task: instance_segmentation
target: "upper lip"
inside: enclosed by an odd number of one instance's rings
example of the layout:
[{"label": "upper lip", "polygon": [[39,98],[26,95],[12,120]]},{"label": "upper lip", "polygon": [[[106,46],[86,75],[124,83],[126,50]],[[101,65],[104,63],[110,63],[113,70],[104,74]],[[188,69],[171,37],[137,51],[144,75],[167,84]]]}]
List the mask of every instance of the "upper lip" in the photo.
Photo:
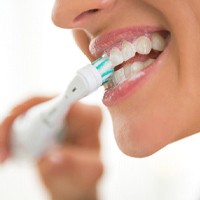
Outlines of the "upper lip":
[{"label": "upper lip", "polygon": [[135,40],[137,38],[142,35],[146,35],[146,36],[150,35],[154,32],[163,30],[164,29],[157,27],[142,26],[138,27],[131,27],[113,30],[113,31],[100,35],[91,40],[89,48],[92,55],[96,57],[98,57],[102,56],[102,54],[110,51],[113,47],[121,44],[123,40],[126,40],[131,42]]}]

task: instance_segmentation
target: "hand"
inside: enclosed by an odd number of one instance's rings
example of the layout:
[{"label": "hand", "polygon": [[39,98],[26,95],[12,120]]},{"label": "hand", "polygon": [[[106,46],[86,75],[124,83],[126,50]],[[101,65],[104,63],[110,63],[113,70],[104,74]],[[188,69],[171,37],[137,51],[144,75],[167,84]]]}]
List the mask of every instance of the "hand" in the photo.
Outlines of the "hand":
[{"label": "hand", "polygon": [[[99,148],[100,150],[98,135],[99,129],[101,122],[101,113],[99,108],[95,106],[89,106],[78,103],[76,103],[71,108],[66,119],[67,127],[68,127],[66,141],[61,145],[55,149],[47,153],[42,159],[38,161],[38,167],[42,180],[49,191],[53,200],[96,200],[96,186],[98,181],[101,176],[103,169],[103,167],[99,157]],[[34,105],[49,99],[45,98],[33,98],[14,108],[10,115],[4,120],[0,126],[0,161],[3,162],[10,155],[9,146],[9,130],[14,119],[21,114]]]}]

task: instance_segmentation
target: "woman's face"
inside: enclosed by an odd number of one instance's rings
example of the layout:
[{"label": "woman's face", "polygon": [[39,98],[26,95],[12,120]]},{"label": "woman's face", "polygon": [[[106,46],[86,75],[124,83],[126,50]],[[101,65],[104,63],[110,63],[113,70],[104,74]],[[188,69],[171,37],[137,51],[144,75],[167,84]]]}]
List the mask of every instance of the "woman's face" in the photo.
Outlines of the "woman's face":
[{"label": "woman's face", "polygon": [[105,53],[116,63],[120,60],[127,61],[122,65],[118,66],[115,73],[112,78],[112,82],[105,93],[103,101],[110,111],[112,118],[116,140],[121,150],[130,156],[141,157],[150,155],[168,144],[172,142],[190,135],[200,130],[200,69],[199,62],[200,58],[199,54],[200,50],[200,0],[194,0],[95,0],[56,0],[52,17],[55,24],[61,27],[74,29],[75,38],[79,46],[89,59],[93,60]]}]

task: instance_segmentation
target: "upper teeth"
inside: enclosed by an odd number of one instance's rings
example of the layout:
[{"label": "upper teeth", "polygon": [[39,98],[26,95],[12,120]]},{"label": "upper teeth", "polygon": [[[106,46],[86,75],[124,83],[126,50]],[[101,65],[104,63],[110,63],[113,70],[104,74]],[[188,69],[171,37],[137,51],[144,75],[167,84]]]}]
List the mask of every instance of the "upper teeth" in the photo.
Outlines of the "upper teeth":
[{"label": "upper teeth", "polygon": [[123,63],[123,57],[121,51],[116,47],[115,47],[111,50],[110,55],[110,59],[113,65],[116,66],[122,63]]},{"label": "upper teeth", "polygon": [[121,54],[122,52],[123,60],[125,61],[129,60],[131,57],[135,56],[136,52],[136,47],[129,42],[128,41],[124,41],[122,45],[122,49]]},{"label": "upper teeth", "polygon": [[152,36],[151,41],[152,39],[152,48],[155,50],[159,51],[163,51],[166,45],[166,41],[165,40],[162,36],[157,33],[154,33]]},{"label": "upper teeth", "polygon": [[136,41],[136,49],[139,54],[143,54],[145,55],[149,54],[152,48],[152,43],[150,39],[144,36],[139,37]]},{"label": "upper teeth", "polygon": [[165,40],[162,36],[157,33],[153,33],[150,40],[149,38],[145,36],[141,36],[136,40],[132,43],[127,41],[124,41],[122,44],[121,51],[119,48],[115,47],[110,51],[110,55],[109,57],[114,66],[116,66],[123,63],[125,61],[126,61],[135,56],[136,52],[137,53],[144,55],[145,55],[149,54],[151,50],[163,51],[166,45],[166,41]]}]

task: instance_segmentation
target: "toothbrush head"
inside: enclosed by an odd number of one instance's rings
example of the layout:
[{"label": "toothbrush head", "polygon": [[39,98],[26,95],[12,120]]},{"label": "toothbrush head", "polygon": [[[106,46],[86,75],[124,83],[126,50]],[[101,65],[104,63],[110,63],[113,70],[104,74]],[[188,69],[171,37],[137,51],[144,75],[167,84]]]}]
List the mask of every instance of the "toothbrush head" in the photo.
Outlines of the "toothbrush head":
[{"label": "toothbrush head", "polygon": [[114,73],[114,68],[112,62],[105,56],[98,59],[92,63],[81,68],[77,71],[77,75],[74,78],[69,85],[67,90],[65,94],[69,97],[70,96],[72,102],[73,102],[82,98],[88,95],[96,90],[108,81],[110,76]]},{"label": "toothbrush head", "polygon": [[109,78],[112,74],[114,72],[113,65],[109,59],[108,57],[104,56],[101,57],[92,63],[90,64],[95,67],[100,74],[102,79],[102,85],[106,83],[107,82]]}]

